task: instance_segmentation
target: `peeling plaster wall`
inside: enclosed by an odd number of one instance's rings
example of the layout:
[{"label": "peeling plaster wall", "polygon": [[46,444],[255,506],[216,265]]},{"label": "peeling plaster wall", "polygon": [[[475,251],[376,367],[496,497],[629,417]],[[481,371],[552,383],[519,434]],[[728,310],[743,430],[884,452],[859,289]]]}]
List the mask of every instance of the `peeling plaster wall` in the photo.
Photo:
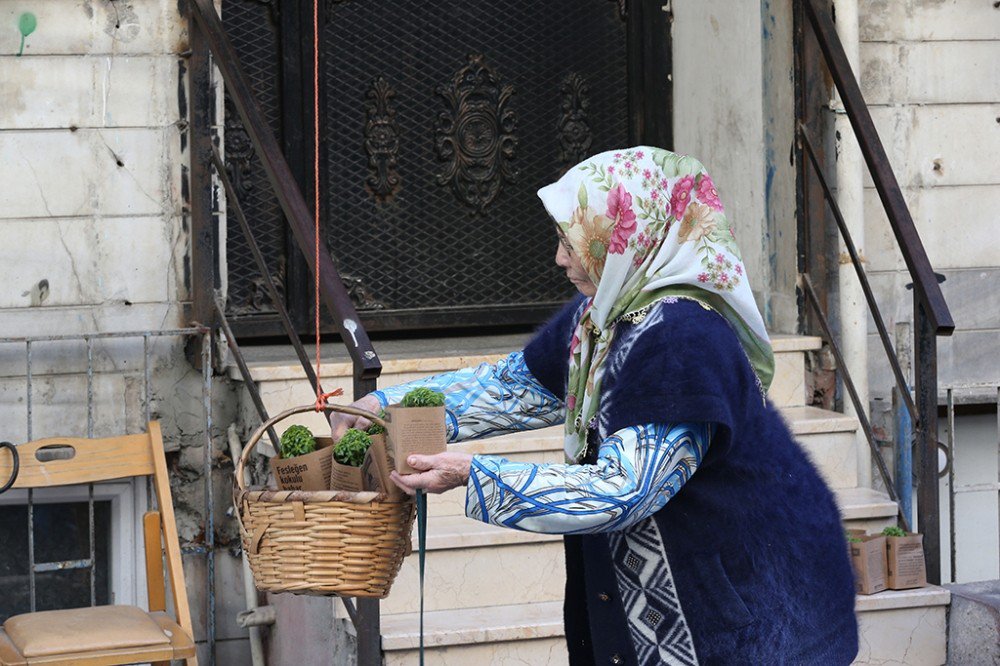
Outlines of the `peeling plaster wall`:
[{"label": "peeling plaster wall", "polygon": [[675,0],[668,5],[673,13],[674,150],[698,157],[712,174],[734,226],[754,293],[770,331],[795,333],[797,314],[795,297],[796,257],[795,194],[794,165],[789,161],[794,139],[793,57],[791,0],[740,1],[726,0]]},{"label": "peeling plaster wall", "polygon": [[[184,312],[190,297],[187,279],[190,239],[181,179],[187,159],[184,140],[186,23],[175,0],[0,0],[0,277],[0,337],[171,329],[186,326]],[[183,338],[156,339],[151,346],[151,416],[162,421],[197,638],[204,641],[206,595],[203,458],[206,441],[201,374],[186,361]],[[245,631],[235,626],[235,612],[243,608],[240,563],[226,548],[237,542],[233,522],[226,518],[231,479],[224,429],[235,419],[237,401],[225,380],[215,380],[212,398],[215,511],[216,517],[219,663],[249,663]],[[33,437],[86,434],[86,348],[83,342],[36,344],[33,349]],[[94,435],[105,436],[144,430],[142,340],[96,341],[94,348]],[[0,344],[0,439],[22,442],[28,437],[24,345]]]}]

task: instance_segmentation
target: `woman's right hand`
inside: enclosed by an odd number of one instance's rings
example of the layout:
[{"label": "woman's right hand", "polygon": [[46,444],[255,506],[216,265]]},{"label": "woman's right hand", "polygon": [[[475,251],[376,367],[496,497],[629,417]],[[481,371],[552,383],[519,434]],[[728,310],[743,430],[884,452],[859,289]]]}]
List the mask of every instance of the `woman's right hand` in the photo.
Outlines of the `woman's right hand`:
[{"label": "woman's right hand", "polygon": [[[330,417],[331,435],[334,441],[338,441],[350,427],[361,430],[365,430],[371,425],[371,421],[363,417],[339,412],[331,412]],[[364,410],[378,415],[382,407],[380,402],[373,394],[369,394],[349,406]]]}]

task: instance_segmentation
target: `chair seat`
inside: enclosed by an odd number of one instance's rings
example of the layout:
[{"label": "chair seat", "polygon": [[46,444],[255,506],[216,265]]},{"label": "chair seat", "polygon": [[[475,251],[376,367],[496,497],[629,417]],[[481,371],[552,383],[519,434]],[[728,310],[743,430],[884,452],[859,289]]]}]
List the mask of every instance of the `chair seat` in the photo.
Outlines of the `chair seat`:
[{"label": "chair seat", "polygon": [[185,658],[194,655],[194,645],[191,638],[165,613],[148,613],[134,606],[99,606],[99,607],[37,612],[12,617],[6,621],[0,634],[0,665],[11,666],[23,664],[83,664],[87,663],[118,664]]}]

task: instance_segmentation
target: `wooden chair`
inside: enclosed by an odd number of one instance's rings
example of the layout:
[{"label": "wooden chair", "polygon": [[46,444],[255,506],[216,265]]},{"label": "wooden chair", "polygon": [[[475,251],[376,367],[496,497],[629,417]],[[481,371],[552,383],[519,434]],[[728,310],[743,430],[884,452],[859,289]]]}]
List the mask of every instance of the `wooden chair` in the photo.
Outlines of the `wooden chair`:
[{"label": "wooden chair", "polygon": [[[145,513],[143,521],[149,612],[133,606],[103,606],[29,613],[9,618],[0,630],[0,666],[32,666],[38,664],[68,666],[99,666],[151,662],[165,665],[171,660],[185,659],[189,666],[197,666],[195,647],[161,433],[159,422],[151,422],[146,434],[101,439],[55,438],[34,441],[18,446],[20,470],[13,487],[25,489],[84,484],[140,476],[152,476],[159,510]],[[39,461],[37,452],[47,447],[71,447],[75,454],[65,459]],[[0,479],[8,479],[14,459],[8,451],[0,450]],[[175,618],[167,614],[163,563],[165,553]]]}]

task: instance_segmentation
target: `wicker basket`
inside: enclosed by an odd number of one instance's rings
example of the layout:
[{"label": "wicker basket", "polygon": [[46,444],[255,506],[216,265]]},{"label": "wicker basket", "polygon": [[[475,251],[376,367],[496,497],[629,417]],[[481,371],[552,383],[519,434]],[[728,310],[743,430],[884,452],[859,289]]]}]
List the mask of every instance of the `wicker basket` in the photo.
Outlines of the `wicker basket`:
[{"label": "wicker basket", "polygon": [[[250,454],[267,429],[289,416],[314,410],[312,405],[286,411],[268,420],[256,430],[244,449],[235,471],[234,503],[239,521],[242,545],[258,589],[265,591],[327,596],[331,595],[384,598],[388,593],[405,557],[410,551],[411,531],[415,513],[413,501],[389,502],[380,494],[372,492],[317,491],[286,491],[245,487],[244,470]],[[383,425],[383,421],[373,414],[347,406],[327,405],[333,411],[359,415]]]}]

